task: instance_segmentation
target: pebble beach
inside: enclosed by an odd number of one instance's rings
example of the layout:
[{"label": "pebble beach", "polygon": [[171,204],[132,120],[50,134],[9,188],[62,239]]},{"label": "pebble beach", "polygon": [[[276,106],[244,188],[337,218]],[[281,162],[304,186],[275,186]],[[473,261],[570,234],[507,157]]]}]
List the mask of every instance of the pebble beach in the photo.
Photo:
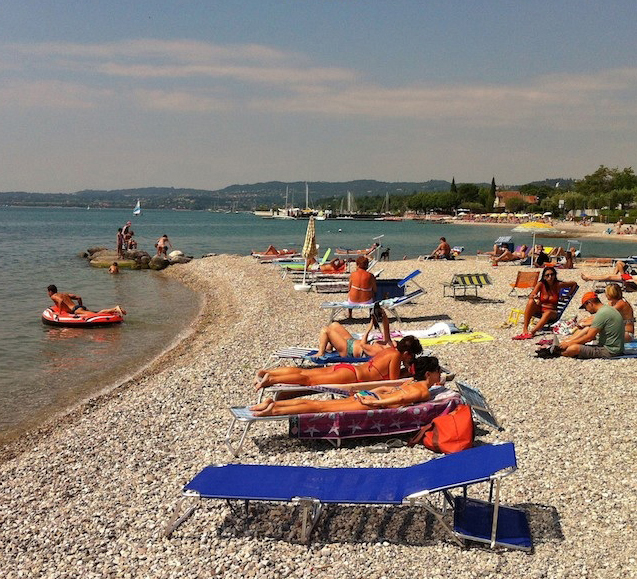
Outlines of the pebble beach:
[{"label": "pebble beach", "polygon": [[[300,293],[270,265],[259,265],[250,257],[219,255],[175,266],[163,273],[180,281],[201,295],[201,312],[182,340],[126,382],[0,449],[0,560],[5,578],[199,577],[380,578],[448,577],[609,578],[637,577],[636,499],[637,495],[635,377],[636,360],[535,359],[535,340],[511,341],[522,327],[502,327],[512,308],[523,308],[527,300],[507,294],[519,268],[515,266],[492,267],[488,261],[471,256],[450,262],[404,260],[383,263],[383,278],[401,278],[419,267],[418,282],[428,293],[402,312],[402,330],[426,328],[440,321],[463,323],[495,337],[492,342],[447,344],[433,347],[434,353],[457,377],[481,389],[504,430],[478,429],[480,442],[514,441],[519,469],[502,482],[501,502],[526,510],[535,542],[532,554],[475,545],[461,550],[427,513],[413,508],[326,507],[309,547],[297,541],[300,522],[290,505],[252,504],[248,523],[234,516],[224,501],[203,501],[197,511],[168,539],[162,534],[185,484],[206,465],[233,462],[325,466],[407,466],[436,456],[423,447],[397,448],[381,455],[367,451],[378,439],[348,440],[337,450],[325,441],[305,442],[288,438],[286,422],[266,422],[252,428],[239,459],[232,458],[223,440],[230,420],[229,406],[254,402],[253,377],[276,349],[289,345],[313,346],[330,315],[318,305],[343,295]],[[455,273],[488,272],[494,284],[480,290],[478,299],[443,297],[442,286]],[[559,271],[560,280],[577,280],[581,290],[569,306],[564,319],[577,315],[580,295],[592,285],[580,280],[580,272],[601,273],[607,269],[577,264],[577,269]],[[363,331],[368,320],[357,313],[349,331]],[[626,296],[635,308],[635,293]]]}]

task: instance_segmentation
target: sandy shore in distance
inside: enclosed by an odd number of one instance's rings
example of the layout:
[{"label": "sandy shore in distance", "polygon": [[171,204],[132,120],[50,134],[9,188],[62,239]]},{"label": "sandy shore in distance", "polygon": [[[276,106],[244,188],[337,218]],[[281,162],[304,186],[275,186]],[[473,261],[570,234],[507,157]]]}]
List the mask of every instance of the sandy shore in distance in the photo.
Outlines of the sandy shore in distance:
[{"label": "sandy shore in distance", "polygon": [[[597,239],[609,241],[624,241],[636,243],[637,239],[637,234],[616,234],[614,224],[595,223],[585,226],[579,225],[576,223],[564,221],[554,221],[554,227],[559,231],[564,232],[564,236],[576,238],[580,238]],[[459,220],[451,220],[446,223],[457,225],[481,225],[511,230],[516,225],[511,223],[484,222]],[[609,227],[613,229],[613,234],[605,233]],[[545,238],[538,238],[540,243]]]},{"label": "sandy shore in distance", "polygon": [[[493,335],[493,343],[437,345],[435,353],[458,377],[480,387],[504,428],[502,432],[479,430],[480,442],[515,441],[519,470],[503,482],[502,501],[527,509],[534,537],[535,553],[457,548],[422,511],[355,507],[327,508],[310,548],[287,538],[300,525],[289,506],[253,506],[250,521],[244,526],[222,502],[204,501],[196,513],[167,540],[161,534],[185,483],[207,464],[232,462],[222,440],[229,422],[228,406],[254,401],[252,377],[274,349],[288,345],[312,345],[329,314],[317,307],[332,295],[295,293],[289,280],[282,280],[270,266],[256,265],[250,257],[217,256],[170,268],[167,273],[199,292],[205,303],[191,335],[143,373],[34,436],[7,447],[1,467],[0,548],[4,577],[273,577],[369,578],[458,577],[637,577],[634,498],[637,485],[635,430],[637,408],[631,402],[635,389],[635,360],[594,361],[534,359],[534,341],[515,342],[510,339],[520,328],[500,328],[513,307],[523,307],[525,300],[507,294],[518,268],[512,265],[493,268],[471,256],[452,262],[397,261],[386,263],[383,277],[402,277],[418,266],[423,272],[418,281],[429,293],[404,312],[403,329],[427,327],[438,321],[452,320]],[[366,449],[377,440],[346,441],[338,451],[325,442],[304,443],[288,438],[285,423],[270,422],[253,427],[240,462],[329,466],[406,466],[435,456],[423,448],[399,448],[387,454],[369,454]],[[442,298],[442,283],[456,273],[487,271],[495,283],[481,290],[479,299]],[[559,272],[562,279],[579,279],[580,269]],[[579,302],[576,298],[565,315],[575,316]],[[362,330],[365,320],[358,318],[351,329]]]}]

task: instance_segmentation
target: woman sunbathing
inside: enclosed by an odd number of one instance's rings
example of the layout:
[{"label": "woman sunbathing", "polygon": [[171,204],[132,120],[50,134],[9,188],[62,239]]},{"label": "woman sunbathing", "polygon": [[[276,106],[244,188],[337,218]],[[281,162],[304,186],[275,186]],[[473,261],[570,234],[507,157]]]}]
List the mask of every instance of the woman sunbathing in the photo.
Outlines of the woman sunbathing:
[{"label": "woman sunbathing", "polygon": [[589,275],[582,273],[581,276],[584,281],[614,281],[622,283],[633,292],[633,287],[637,288],[637,282],[630,273],[628,273],[625,263],[617,260],[613,274],[607,275]]},{"label": "woman sunbathing", "polygon": [[[543,328],[545,324],[557,318],[557,306],[559,299],[560,290],[564,288],[570,288],[571,292],[576,286],[576,282],[560,282],[557,278],[557,270],[553,267],[546,267],[543,271],[541,279],[535,287],[530,295],[525,309],[523,329],[522,333],[511,338],[515,340],[521,340],[532,339],[539,330]],[[540,318],[537,324],[529,331],[530,319],[535,316]]]},{"label": "woman sunbathing", "polygon": [[441,372],[437,357],[422,357],[416,359],[414,363],[415,372],[414,379],[403,383],[399,386],[381,386],[368,391],[360,391],[349,397],[335,400],[315,400],[303,399],[281,400],[275,401],[269,398],[250,408],[255,416],[275,416],[293,414],[354,411],[378,408],[397,408],[411,404],[427,401],[430,397],[429,389],[440,382]]},{"label": "woman sunbathing", "polygon": [[283,367],[259,370],[254,382],[257,389],[279,383],[290,384],[298,384],[306,386],[325,384],[341,384],[382,380],[394,380],[400,377],[402,364],[408,367],[416,356],[422,352],[422,347],[419,341],[413,336],[406,336],[393,348],[384,349],[367,362],[357,365],[344,363],[338,364],[331,367],[315,368]]},{"label": "woman sunbathing", "polygon": [[527,245],[522,245],[520,249],[516,251],[511,252],[507,247],[502,254],[498,256],[493,259],[493,263],[496,264],[502,261],[503,262],[513,261],[523,259],[525,258],[527,253],[528,247]]},{"label": "woman sunbathing", "polygon": [[[320,330],[319,347],[316,357],[324,356],[326,351],[336,351],[341,357],[354,357],[373,356],[385,349],[395,347],[396,343],[391,338],[388,318],[383,309],[377,304],[374,309],[370,323],[361,339],[355,339],[349,331],[339,322],[334,322]],[[369,340],[369,334],[378,324],[379,320],[382,324],[383,330],[383,337],[379,340]]]}]

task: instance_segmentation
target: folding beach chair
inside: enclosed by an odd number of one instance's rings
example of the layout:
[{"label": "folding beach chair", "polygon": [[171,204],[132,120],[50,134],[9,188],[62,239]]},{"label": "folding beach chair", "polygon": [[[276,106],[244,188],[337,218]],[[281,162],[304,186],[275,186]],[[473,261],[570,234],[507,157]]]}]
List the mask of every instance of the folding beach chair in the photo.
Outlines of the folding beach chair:
[{"label": "folding beach chair", "polygon": [[456,298],[456,292],[462,290],[465,297],[468,291],[474,290],[476,298],[478,295],[478,290],[487,285],[492,285],[491,279],[489,277],[487,273],[476,273],[474,274],[454,274],[450,282],[443,283],[443,297],[447,295],[447,290],[453,291],[453,297]]},{"label": "folding beach chair", "polygon": [[511,289],[508,295],[516,295],[519,297],[527,297],[530,292],[517,293],[517,290],[532,290],[538,282],[540,271],[518,271],[515,282],[511,284]]},{"label": "folding beach chair", "polygon": [[[441,526],[458,545],[463,546],[467,540],[489,544],[493,548],[497,546],[531,551],[532,541],[526,513],[521,509],[500,505],[500,488],[502,479],[516,470],[517,466],[513,442],[497,444],[486,445],[433,459],[423,463],[401,468],[338,468],[274,465],[231,464],[206,467],[184,486],[182,499],[178,503],[165,531],[167,538],[193,513],[202,499],[224,499],[228,501],[245,501],[247,514],[250,501],[288,502],[302,509],[301,539],[308,544],[325,504],[388,505],[423,508],[434,516]],[[489,501],[484,501],[467,498],[468,488],[479,483],[490,483]],[[452,509],[454,517],[452,525],[445,519],[446,509]],[[183,500],[194,500],[193,504],[181,515]],[[451,494],[456,489],[462,489],[462,495]]]}]

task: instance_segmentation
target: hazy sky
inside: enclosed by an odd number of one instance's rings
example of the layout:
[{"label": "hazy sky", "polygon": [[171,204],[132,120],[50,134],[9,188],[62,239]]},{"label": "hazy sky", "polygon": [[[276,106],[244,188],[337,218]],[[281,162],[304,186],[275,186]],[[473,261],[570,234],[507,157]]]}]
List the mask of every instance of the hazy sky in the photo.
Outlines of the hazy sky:
[{"label": "hazy sky", "polygon": [[362,178],[417,181],[455,178],[457,182],[495,181],[499,184],[518,184],[548,177],[582,177],[603,164],[613,167],[637,166],[637,5],[636,1],[392,0],[230,0],[226,1],[146,0],[5,0],[0,6],[0,191],[73,191],[86,188],[112,189],[146,186],[168,186],[216,189],[230,184],[272,180],[346,180]]}]

